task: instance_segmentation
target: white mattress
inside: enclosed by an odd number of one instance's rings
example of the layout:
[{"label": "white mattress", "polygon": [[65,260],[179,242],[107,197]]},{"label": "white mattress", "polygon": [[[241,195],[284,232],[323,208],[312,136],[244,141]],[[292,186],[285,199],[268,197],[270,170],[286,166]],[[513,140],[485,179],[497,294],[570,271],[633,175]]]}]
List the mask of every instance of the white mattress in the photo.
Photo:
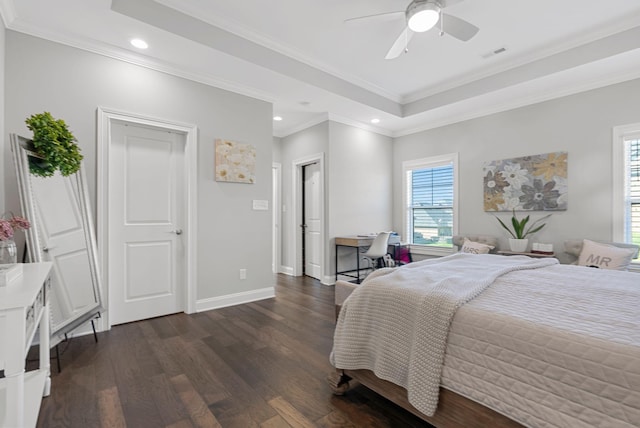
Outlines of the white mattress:
[{"label": "white mattress", "polygon": [[[459,309],[453,320],[445,357],[442,380],[444,387],[474,400],[530,427],[640,427],[640,275],[614,271],[599,271],[577,266],[557,265],[541,270],[538,283],[518,279],[518,275],[508,274],[499,279],[479,296]],[[353,285],[337,283],[341,298]]]}]

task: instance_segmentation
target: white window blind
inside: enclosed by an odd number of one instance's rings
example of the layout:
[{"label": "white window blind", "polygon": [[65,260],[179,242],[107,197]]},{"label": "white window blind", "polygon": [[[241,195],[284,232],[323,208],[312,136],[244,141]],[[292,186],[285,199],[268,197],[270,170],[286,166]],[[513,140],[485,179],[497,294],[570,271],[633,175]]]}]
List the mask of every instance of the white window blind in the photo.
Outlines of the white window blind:
[{"label": "white window blind", "polygon": [[640,245],[640,135],[632,135],[624,139],[625,187],[624,192],[625,196],[624,207],[625,214],[624,225],[624,237],[626,242]]},{"label": "white window blind", "polygon": [[452,239],[455,229],[456,205],[455,167],[457,159],[457,154],[432,158],[428,158],[404,163],[405,181],[405,196],[406,218],[405,225],[406,239],[409,243],[423,247],[449,251],[453,248]]}]

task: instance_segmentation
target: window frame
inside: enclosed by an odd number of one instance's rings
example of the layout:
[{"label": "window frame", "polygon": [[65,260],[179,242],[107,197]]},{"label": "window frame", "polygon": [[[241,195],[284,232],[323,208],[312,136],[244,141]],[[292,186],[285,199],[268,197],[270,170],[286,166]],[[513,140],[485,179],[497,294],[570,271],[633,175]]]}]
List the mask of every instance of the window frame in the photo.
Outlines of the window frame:
[{"label": "window frame", "polygon": [[459,216],[458,207],[458,189],[459,175],[458,160],[459,156],[457,152],[453,153],[404,161],[402,163],[402,182],[403,216],[403,229],[406,241],[409,243],[412,253],[425,255],[438,256],[443,256],[451,254],[455,252],[455,247],[448,248],[431,246],[413,243],[411,226],[411,201],[409,197],[409,185],[407,175],[408,172],[419,169],[431,168],[449,165],[453,165],[453,203],[452,236],[458,234],[458,220]]},{"label": "window frame", "polygon": [[[613,186],[612,193],[612,215],[613,219],[612,224],[612,237],[614,242],[629,243],[626,238],[625,233],[626,210],[625,205],[627,177],[628,172],[625,167],[625,141],[629,139],[640,139],[640,123],[618,126],[613,128],[612,146],[613,150],[612,161]],[[631,263],[629,270],[640,272],[640,261],[635,260]]]}]

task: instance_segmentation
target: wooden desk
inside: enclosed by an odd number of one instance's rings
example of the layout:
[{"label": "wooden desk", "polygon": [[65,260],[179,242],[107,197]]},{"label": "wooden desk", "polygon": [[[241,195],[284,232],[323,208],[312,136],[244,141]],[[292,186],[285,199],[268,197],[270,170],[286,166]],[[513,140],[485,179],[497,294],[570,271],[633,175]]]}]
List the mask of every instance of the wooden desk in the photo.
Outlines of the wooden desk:
[{"label": "wooden desk", "polygon": [[[354,278],[356,283],[360,283],[360,274],[361,248],[365,248],[370,247],[375,237],[347,236],[335,238],[335,258],[336,280],[338,279],[338,275],[342,275]],[[356,259],[356,270],[350,268],[340,271],[338,264],[339,256],[338,258],[339,247],[346,247],[355,249]]]},{"label": "wooden desk", "polygon": [[[371,246],[376,236],[351,236],[335,237],[335,257],[336,281],[339,275],[347,276],[354,278],[353,282],[360,283],[360,271],[362,270],[360,266],[361,254],[361,249],[365,249]],[[354,249],[356,256],[356,269],[349,268],[341,271],[338,265],[338,251],[339,247],[346,247]],[[387,251],[396,260],[396,250],[403,245],[398,243],[396,244],[389,244]]]}]

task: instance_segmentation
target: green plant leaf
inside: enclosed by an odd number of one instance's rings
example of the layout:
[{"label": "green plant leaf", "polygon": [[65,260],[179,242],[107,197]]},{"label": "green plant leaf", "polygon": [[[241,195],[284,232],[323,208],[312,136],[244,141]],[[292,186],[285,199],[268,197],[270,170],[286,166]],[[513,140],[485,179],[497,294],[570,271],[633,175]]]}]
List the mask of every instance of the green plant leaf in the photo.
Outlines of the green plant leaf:
[{"label": "green plant leaf", "polygon": [[514,234],[508,227],[500,218],[496,217],[496,218],[503,228],[508,231],[510,235],[514,238],[516,238],[516,236]]},{"label": "green plant leaf", "polygon": [[45,177],[52,176],[58,169],[64,177],[79,171],[83,157],[76,142],[77,140],[68,129],[66,123],[62,120],[55,120],[49,112],[44,112],[30,116],[25,122],[30,130],[33,131],[33,143],[34,151],[43,158],[34,161],[30,161],[30,171],[35,175]]},{"label": "green plant leaf", "polygon": [[542,221],[550,217],[551,213],[545,216],[532,222],[527,229],[527,225],[530,220],[530,214],[520,220],[517,218],[515,210],[513,208],[511,220],[512,229],[507,226],[501,219],[494,215],[502,227],[515,239],[525,239],[529,235],[537,232],[543,228],[546,224],[538,224]]}]

